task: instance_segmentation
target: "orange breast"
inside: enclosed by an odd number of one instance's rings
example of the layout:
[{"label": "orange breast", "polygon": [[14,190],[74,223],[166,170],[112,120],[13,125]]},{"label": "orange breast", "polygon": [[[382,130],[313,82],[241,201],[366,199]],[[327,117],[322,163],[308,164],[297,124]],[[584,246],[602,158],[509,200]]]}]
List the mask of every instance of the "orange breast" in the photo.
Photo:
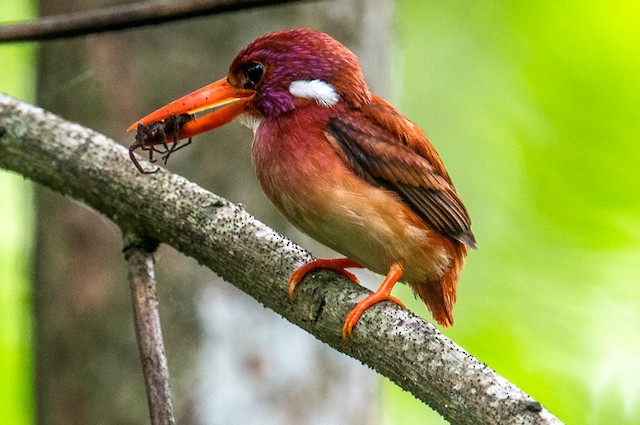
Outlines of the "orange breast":
[{"label": "orange breast", "polygon": [[442,242],[443,237],[433,230],[392,192],[370,184],[354,174],[337,154],[326,138],[322,126],[323,121],[322,110],[312,115],[303,110],[278,120],[266,119],[260,126],[254,139],[252,152],[259,180],[266,194],[283,214],[298,228],[320,242],[380,274],[386,274],[391,263],[398,261],[405,269],[404,281],[419,282],[427,280],[439,280],[451,262],[450,253]]}]

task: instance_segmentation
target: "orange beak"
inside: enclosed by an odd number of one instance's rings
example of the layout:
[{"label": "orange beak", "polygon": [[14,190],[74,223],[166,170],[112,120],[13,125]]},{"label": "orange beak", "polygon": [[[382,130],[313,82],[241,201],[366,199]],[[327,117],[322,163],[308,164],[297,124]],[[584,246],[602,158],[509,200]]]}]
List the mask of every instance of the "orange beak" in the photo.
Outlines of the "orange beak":
[{"label": "orange beak", "polygon": [[139,124],[146,125],[163,121],[173,116],[184,114],[193,114],[211,110],[211,112],[196,118],[181,125],[178,132],[178,140],[189,138],[224,125],[245,111],[255,94],[254,90],[236,88],[230,85],[226,77],[217,81],[180,98],[155,111],[131,125],[127,131],[135,130]]}]

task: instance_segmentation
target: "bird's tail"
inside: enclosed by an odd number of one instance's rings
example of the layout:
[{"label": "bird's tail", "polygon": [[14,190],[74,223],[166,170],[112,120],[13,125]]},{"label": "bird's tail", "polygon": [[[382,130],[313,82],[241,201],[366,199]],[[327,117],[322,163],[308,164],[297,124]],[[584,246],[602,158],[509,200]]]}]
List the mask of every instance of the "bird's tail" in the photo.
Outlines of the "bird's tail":
[{"label": "bird's tail", "polygon": [[445,272],[440,280],[436,280],[417,283],[412,283],[411,286],[415,294],[419,296],[427,306],[436,321],[445,328],[452,326],[454,321],[453,316],[453,307],[457,298],[457,284],[460,273],[466,254],[466,247],[461,243],[453,242],[451,253],[453,253],[450,267]]}]

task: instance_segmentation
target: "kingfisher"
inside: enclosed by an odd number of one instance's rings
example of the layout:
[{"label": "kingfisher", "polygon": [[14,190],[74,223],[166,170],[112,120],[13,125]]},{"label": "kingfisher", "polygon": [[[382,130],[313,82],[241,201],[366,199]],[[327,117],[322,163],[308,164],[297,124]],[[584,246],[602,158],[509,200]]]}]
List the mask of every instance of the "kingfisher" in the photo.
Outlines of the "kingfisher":
[{"label": "kingfisher", "polygon": [[354,329],[362,314],[371,306],[382,301],[405,305],[390,293],[397,282],[406,282],[426,305],[437,322],[445,328],[453,324],[453,309],[457,296],[457,284],[468,248],[477,248],[469,215],[441,159],[423,131],[389,103],[370,92],[356,56],[345,46],[327,34],[307,28],[296,28],[262,35],[240,51],[231,64],[227,76],[176,100],[137,121],[129,129],[161,128],[165,124],[170,130],[160,136],[137,140],[136,145],[152,152],[162,145],[171,153],[167,143],[176,143],[236,120],[253,130],[252,157],[261,187],[280,212],[297,228],[346,257],[334,259],[316,259],[294,270],[287,283],[290,298],[306,274],[316,269],[331,269],[359,283],[348,268],[366,268],[385,277],[377,290],[358,302],[346,317],[342,330],[344,341],[354,337]]}]

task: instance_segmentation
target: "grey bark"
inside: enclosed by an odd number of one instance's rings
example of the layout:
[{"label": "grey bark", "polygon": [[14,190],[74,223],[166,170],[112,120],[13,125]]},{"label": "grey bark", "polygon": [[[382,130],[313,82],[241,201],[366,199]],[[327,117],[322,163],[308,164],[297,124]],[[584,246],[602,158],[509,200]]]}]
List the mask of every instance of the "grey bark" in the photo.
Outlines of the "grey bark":
[{"label": "grey bark", "polygon": [[196,17],[218,14],[286,3],[299,0],[197,0],[193,1],[173,2],[150,1],[119,5],[108,8],[42,17],[34,21],[0,25],[0,42],[20,42],[58,39],[112,31],[117,31],[150,25],[154,25]]},{"label": "grey bark", "polygon": [[126,150],[102,135],[6,96],[0,96],[0,165],[85,204],[112,220],[124,231],[131,231],[169,244],[215,271],[225,279],[292,322],[338,350],[367,364],[438,411],[444,418],[455,424],[560,424],[559,420],[526,394],[437,331],[433,325],[396,305],[381,303],[369,309],[358,323],[353,341],[346,343],[340,339],[340,332],[345,315],[368,291],[327,271],[320,271],[307,277],[297,290],[293,301],[288,298],[286,288],[287,277],[293,269],[312,259],[308,252],[256,220],[240,206],[231,203],[178,176],[162,170],[153,176],[140,175],[128,160]]},{"label": "grey bark", "polygon": [[168,362],[166,357],[156,294],[156,284],[153,254],[158,246],[158,241],[141,238],[132,233],[126,233],[124,237],[124,253],[128,264],[130,285],[132,298],[134,322],[139,354],[144,376],[151,425],[174,425],[175,421],[170,386]]}]

